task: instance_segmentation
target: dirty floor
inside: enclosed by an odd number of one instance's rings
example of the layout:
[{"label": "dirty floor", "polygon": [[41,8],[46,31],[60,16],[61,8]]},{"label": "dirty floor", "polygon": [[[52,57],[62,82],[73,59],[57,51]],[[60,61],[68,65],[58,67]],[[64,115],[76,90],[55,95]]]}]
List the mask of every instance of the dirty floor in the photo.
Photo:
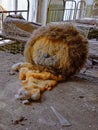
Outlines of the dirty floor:
[{"label": "dirty floor", "polygon": [[[0,52],[0,130],[98,130],[98,79],[96,76],[95,78],[83,76],[83,74],[80,74],[73,77],[66,82],[60,83],[51,91],[47,91],[43,93],[41,100],[42,101],[36,102],[34,102],[28,105],[23,104],[20,100],[15,100],[15,95],[20,87],[21,87],[21,83],[18,79],[18,73],[11,73],[11,67],[13,64],[24,60],[22,55],[20,54],[13,55],[13,54],[2,52]],[[51,108],[52,107],[53,108],[63,116],[63,118],[67,120],[70,124],[69,126],[63,126]],[[98,71],[95,72],[98,74]]]}]

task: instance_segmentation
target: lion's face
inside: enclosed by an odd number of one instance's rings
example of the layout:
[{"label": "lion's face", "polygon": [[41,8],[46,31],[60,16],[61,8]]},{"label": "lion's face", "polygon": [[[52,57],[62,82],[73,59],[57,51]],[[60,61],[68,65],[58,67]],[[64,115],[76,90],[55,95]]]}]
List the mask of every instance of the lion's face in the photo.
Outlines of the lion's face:
[{"label": "lion's face", "polygon": [[48,66],[59,68],[60,68],[64,67],[66,63],[65,63],[68,56],[68,49],[67,45],[60,41],[53,41],[43,37],[39,39],[35,42],[35,43],[31,51],[32,51],[32,55],[34,63],[39,65]]}]

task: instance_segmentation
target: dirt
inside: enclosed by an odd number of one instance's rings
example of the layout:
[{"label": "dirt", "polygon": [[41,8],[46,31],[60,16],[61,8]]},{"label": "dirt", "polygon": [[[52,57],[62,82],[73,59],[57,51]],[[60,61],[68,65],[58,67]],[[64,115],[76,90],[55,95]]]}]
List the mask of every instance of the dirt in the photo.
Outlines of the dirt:
[{"label": "dirt", "polygon": [[[36,102],[33,102],[29,105],[25,105],[19,100],[15,100],[15,95],[20,87],[21,87],[21,83],[18,78],[18,73],[12,73],[11,70],[11,66],[15,63],[25,60],[22,54],[13,54],[4,52],[0,52],[0,130],[98,130],[98,80],[97,73],[98,75],[98,70],[94,71],[96,67],[91,68],[87,70],[83,73],[85,71],[82,71],[78,74],[68,80],[67,82],[59,83],[53,90],[44,92],[42,96],[40,101]],[[59,120],[51,109],[51,106],[62,115],[65,119],[69,121],[71,125],[69,126],[62,126],[62,125]],[[85,73],[90,70],[94,74],[92,75],[89,73]],[[96,72],[96,76],[94,77],[95,72]]]}]

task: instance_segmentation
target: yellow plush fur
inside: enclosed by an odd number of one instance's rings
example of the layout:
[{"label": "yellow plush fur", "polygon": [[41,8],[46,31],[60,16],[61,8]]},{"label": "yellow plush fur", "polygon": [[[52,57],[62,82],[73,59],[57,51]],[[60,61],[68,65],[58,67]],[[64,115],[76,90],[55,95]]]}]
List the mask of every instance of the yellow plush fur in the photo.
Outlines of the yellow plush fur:
[{"label": "yellow plush fur", "polygon": [[[35,94],[37,95],[34,98],[34,100],[38,100],[40,97],[41,96],[40,93],[46,90],[51,90],[52,88],[53,87],[57,85],[57,82],[62,80],[62,76],[58,75],[60,76],[56,76],[49,72],[39,72],[38,70],[34,70],[34,69],[31,63],[31,66],[30,63],[24,63],[19,70],[19,79],[20,79],[22,83],[22,87],[24,91],[23,95],[20,96],[22,96],[28,99],[28,97],[30,98]],[[28,94],[27,97],[26,97],[25,92],[29,93]],[[25,66],[27,67],[24,67]]]}]

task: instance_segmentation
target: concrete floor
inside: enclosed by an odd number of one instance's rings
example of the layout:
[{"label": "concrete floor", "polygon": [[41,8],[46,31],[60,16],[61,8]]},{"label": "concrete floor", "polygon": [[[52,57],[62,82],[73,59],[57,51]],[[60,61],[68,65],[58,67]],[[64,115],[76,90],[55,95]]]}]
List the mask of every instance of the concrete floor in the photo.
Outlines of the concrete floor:
[{"label": "concrete floor", "polygon": [[[91,77],[82,75],[81,74],[73,77],[66,82],[60,83],[51,91],[47,91],[43,93],[41,100],[42,101],[36,102],[34,102],[28,105],[24,105],[20,100],[15,100],[15,95],[20,87],[21,87],[21,83],[18,79],[18,73],[13,74],[13,75],[10,73],[11,67],[13,64],[24,60],[23,56],[19,54],[14,55],[9,53],[1,52],[0,53],[0,130],[98,130],[98,69],[93,71],[92,70],[87,70],[87,75],[91,74]],[[71,126],[62,126],[60,122],[54,113],[51,108],[51,106],[61,114],[66,120],[70,122]],[[92,76],[96,76],[94,77],[92,79]]]},{"label": "concrete floor", "polygon": [[[24,105],[20,100],[16,100],[14,97],[21,85],[20,81],[18,79],[18,73],[14,74],[15,75],[10,74],[11,66],[14,63],[23,60],[23,57],[22,57],[18,55],[14,55],[6,53],[0,53],[0,130],[98,130],[98,77],[96,80],[94,79],[89,78],[88,80],[83,79],[78,76],[73,77],[73,78],[66,82],[58,84],[52,91],[48,91],[44,92],[42,96],[41,101],[38,102],[34,102],[29,105]],[[69,121],[71,125],[69,126],[62,126],[54,113],[51,108],[51,106],[55,108],[65,119]]]}]

